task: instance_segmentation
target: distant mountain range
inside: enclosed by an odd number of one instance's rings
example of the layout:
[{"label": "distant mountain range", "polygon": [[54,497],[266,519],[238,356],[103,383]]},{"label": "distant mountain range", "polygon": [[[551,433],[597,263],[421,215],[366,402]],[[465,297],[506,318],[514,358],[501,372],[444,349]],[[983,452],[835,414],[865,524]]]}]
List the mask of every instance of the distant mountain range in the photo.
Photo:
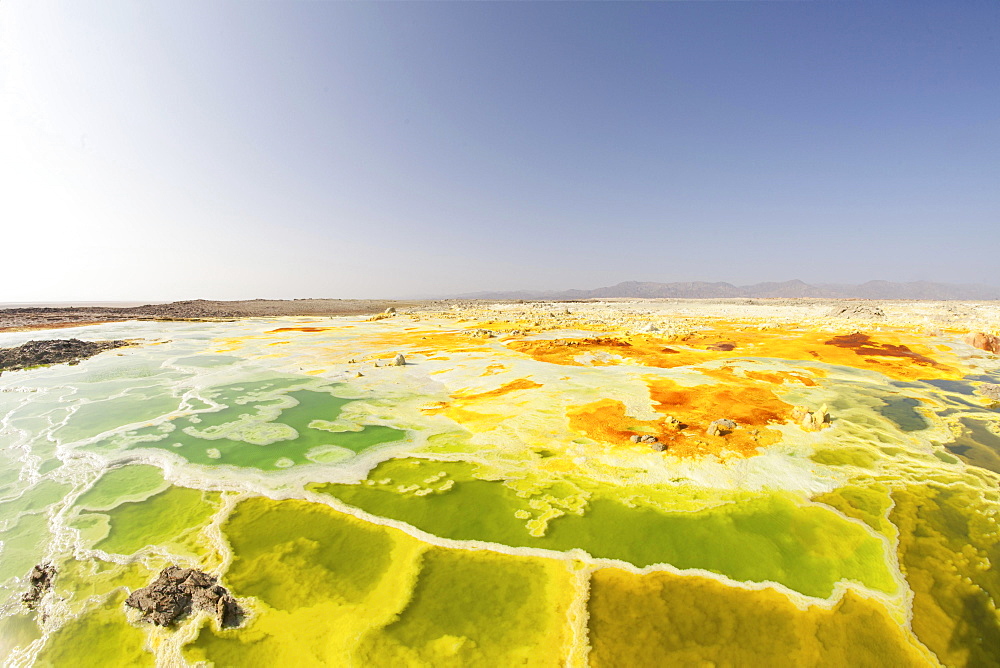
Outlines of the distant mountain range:
[{"label": "distant mountain range", "polygon": [[628,281],[612,286],[588,290],[484,292],[455,295],[454,298],[507,300],[514,299],[548,299],[657,298],[838,298],[896,300],[1000,300],[1000,287],[981,285],[957,285],[922,281],[903,283],[876,280],[857,285],[810,285],[798,279],[782,282],[768,282],[739,286],[724,282],[683,282],[665,283]]}]

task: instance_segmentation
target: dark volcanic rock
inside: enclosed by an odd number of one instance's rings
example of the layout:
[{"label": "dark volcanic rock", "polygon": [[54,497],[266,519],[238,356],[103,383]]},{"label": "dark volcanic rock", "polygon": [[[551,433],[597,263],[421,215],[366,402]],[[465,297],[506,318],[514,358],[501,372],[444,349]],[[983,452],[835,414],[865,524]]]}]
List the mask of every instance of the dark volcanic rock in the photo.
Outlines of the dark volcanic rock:
[{"label": "dark volcanic rock", "polygon": [[243,612],[232,595],[223,587],[217,584],[216,578],[202,571],[171,566],[164,569],[153,583],[131,593],[125,603],[141,612],[144,619],[160,626],[170,625],[193,610],[203,610],[215,615],[222,628],[238,626],[242,619]]},{"label": "dark volcanic rock", "polygon": [[18,370],[36,366],[64,363],[75,364],[82,360],[93,356],[103,351],[130,345],[127,341],[120,340],[104,341],[83,341],[76,339],[59,339],[55,340],[32,341],[13,348],[0,349],[0,370]]},{"label": "dark volcanic rock", "polygon": [[876,320],[885,318],[885,313],[878,305],[861,303],[859,304],[850,304],[842,306],[834,307],[827,315],[831,317],[837,317],[849,319],[861,319]]},{"label": "dark volcanic rock", "polygon": [[51,564],[39,564],[34,566],[29,576],[29,590],[22,595],[22,600],[29,609],[34,609],[37,604],[51,588],[56,574],[56,568]]}]

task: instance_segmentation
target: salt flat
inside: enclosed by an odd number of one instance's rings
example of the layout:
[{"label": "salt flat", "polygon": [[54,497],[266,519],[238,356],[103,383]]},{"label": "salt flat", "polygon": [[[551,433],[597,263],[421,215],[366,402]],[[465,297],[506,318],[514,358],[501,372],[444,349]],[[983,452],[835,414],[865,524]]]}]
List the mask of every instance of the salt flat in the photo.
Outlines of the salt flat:
[{"label": "salt flat", "polygon": [[[58,665],[97,655],[108,664],[571,665],[733,664],[800,665],[987,665],[1000,638],[1000,577],[991,566],[1000,556],[1000,415],[990,389],[1000,381],[1000,357],[970,344],[969,333],[998,334],[1000,306],[992,302],[839,302],[831,300],[611,300],[582,302],[422,303],[375,315],[255,317],[194,321],[125,321],[50,330],[1,332],[0,348],[50,338],[135,341],[81,362],[0,374],[0,653],[10,665]],[[123,601],[170,565],[198,568],[217,577],[247,613],[232,629],[205,611],[184,612],[167,628],[150,624]],[[51,563],[57,575],[32,610],[21,601],[33,565]]]}]

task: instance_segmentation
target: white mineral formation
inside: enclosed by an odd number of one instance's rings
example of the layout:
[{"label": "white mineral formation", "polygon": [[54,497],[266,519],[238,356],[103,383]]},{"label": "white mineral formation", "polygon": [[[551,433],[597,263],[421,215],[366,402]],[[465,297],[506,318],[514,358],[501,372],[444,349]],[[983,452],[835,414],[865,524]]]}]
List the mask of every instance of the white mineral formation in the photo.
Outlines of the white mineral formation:
[{"label": "white mineral formation", "polygon": [[800,423],[803,429],[807,431],[819,431],[829,426],[831,420],[825,404],[815,411],[809,411],[806,407],[796,406],[792,412],[792,418]]}]

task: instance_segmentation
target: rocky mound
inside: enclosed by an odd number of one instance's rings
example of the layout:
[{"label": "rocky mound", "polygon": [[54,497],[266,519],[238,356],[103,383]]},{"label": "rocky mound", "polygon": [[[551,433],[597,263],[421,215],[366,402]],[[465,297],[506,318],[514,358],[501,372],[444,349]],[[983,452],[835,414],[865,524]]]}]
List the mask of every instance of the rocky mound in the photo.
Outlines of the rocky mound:
[{"label": "rocky mound", "polygon": [[242,619],[243,612],[232,595],[218,583],[216,578],[200,570],[171,566],[162,570],[157,579],[148,586],[132,592],[126,601],[126,605],[139,610],[144,619],[160,626],[167,626],[196,610],[203,610],[215,615],[222,628],[238,626]]},{"label": "rocky mound", "polygon": [[101,341],[83,341],[76,339],[32,341],[13,348],[0,349],[0,370],[18,370],[36,366],[64,363],[75,364],[106,350],[131,345],[128,341],[121,340]]},{"label": "rocky mound", "polygon": [[982,350],[996,354],[1000,354],[1000,337],[982,332],[970,332],[964,339],[965,343]]}]

